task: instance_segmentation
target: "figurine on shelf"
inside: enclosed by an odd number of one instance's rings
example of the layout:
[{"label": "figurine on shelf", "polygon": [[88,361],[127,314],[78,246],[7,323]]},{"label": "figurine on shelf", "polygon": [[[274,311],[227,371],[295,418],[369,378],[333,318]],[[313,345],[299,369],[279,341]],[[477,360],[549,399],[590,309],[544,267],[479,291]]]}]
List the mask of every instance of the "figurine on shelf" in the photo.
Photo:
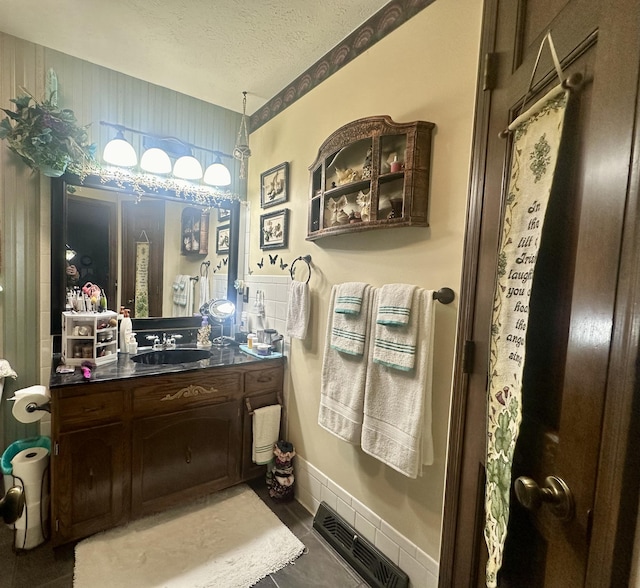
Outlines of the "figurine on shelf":
[{"label": "figurine on shelf", "polygon": [[325,223],[328,227],[349,223],[348,216],[344,211],[344,207],[349,203],[345,194],[340,199],[329,198],[326,204],[327,213]]},{"label": "figurine on shelf", "polygon": [[361,216],[359,211],[352,210],[349,215],[349,223],[352,224],[359,222],[361,222]]},{"label": "figurine on shelf", "polygon": [[370,146],[367,151],[363,165],[362,172],[361,176],[363,180],[371,178],[372,168],[372,150]]},{"label": "figurine on shelf", "polygon": [[362,171],[349,168],[343,170],[337,167],[335,168],[338,181],[337,182],[338,185],[342,185],[353,182],[358,181],[362,179]]},{"label": "figurine on shelf", "polygon": [[366,194],[360,190],[356,199],[356,203],[360,208],[360,220],[367,223],[370,219],[371,199],[371,192]]}]

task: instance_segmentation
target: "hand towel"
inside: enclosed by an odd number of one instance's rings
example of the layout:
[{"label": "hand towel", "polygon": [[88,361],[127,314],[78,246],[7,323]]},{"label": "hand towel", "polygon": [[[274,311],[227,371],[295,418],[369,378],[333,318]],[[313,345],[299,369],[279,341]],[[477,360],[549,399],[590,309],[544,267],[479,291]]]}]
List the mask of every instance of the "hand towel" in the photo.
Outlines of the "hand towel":
[{"label": "hand towel", "polygon": [[2,398],[4,386],[4,381],[6,377],[10,377],[16,380],[17,374],[13,369],[8,361],[4,359],[0,359],[0,402]]},{"label": "hand towel", "polygon": [[210,299],[210,288],[208,272],[203,275],[202,272],[198,280],[199,286],[199,303],[198,308],[199,308],[206,304]]},{"label": "hand towel", "polygon": [[259,465],[263,465],[269,463],[273,458],[274,445],[278,441],[279,437],[281,410],[281,406],[277,404],[259,408],[254,410],[253,415],[253,434],[252,457],[253,462]]},{"label": "hand towel", "polygon": [[413,295],[416,289],[416,285],[404,284],[387,284],[380,287],[379,302],[376,319],[376,323],[391,326],[403,326],[408,325]]},{"label": "hand towel", "polygon": [[423,466],[433,464],[432,414],[431,409],[434,324],[433,291],[419,289],[413,294],[411,322],[416,321],[418,325],[418,332],[415,369],[411,371],[396,370],[373,361],[374,347],[370,345],[369,360],[367,369],[361,444],[363,451],[410,478],[414,478],[422,474]]},{"label": "hand towel", "polygon": [[185,306],[187,303],[187,288],[189,277],[185,275],[177,275],[174,280],[173,285],[173,303],[180,306]]},{"label": "hand towel", "polygon": [[331,345],[333,322],[347,315],[336,314],[334,308],[338,286],[334,286],[331,291],[321,377],[321,394],[318,423],[323,428],[343,440],[356,445],[360,443],[367,367],[367,349],[371,327],[371,307],[376,291],[369,286],[365,288],[360,316],[365,322],[363,354],[353,355],[336,350]]},{"label": "hand towel", "polygon": [[336,289],[333,317],[331,317],[332,326],[330,334],[330,344],[332,349],[345,353],[358,356],[363,355],[370,321],[368,309],[364,309],[364,303],[370,292],[370,286],[365,284],[360,297],[361,301],[359,306],[363,309],[356,313],[348,313],[338,312],[336,309],[338,297],[343,290],[344,283],[333,287]]},{"label": "hand towel", "polygon": [[195,288],[195,281],[190,279],[190,275],[178,275],[173,282],[173,317],[188,316],[192,316],[193,312],[193,307]]},{"label": "hand towel", "polygon": [[[412,319],[405,325],[394,324],[394,326],[383,324],[376,320],[373,339],[374,350],[372,359],[375,363],[403,371],[409,371],[414,369],[416,354],[416,347],[419,324],[412,313],[407,315]],[[419,290],[416,286],[411,286],[413,300],[405,304],[407,309],[411,309],[413,305],[418,303],[421,298],[418,294]],[[382,292],[383,286],[380,290],[378,301],[378,308],[374,309],[374,317],[381,317],[380,309],[382,304]]]},{"label": "hand towel", "polygon": [[336,297],[335,312],[342,314],[354,314],[356,315],[360,313],[363,295],[367,284],[360,282],[348,282],[339,285]]},{"label": "hand towel", "polygon": [[17,374],[13,369],[8,361],[4,359],[0,359],[0,378],[10,377],[16,380]]},{"label": "hand towel", "polygon": [[286,334],[290,337],[301,339],[305,339],[306,337],[310,311],[310,296],[307,282],[296,281],[292,281],[289,286],[286,325]]}]

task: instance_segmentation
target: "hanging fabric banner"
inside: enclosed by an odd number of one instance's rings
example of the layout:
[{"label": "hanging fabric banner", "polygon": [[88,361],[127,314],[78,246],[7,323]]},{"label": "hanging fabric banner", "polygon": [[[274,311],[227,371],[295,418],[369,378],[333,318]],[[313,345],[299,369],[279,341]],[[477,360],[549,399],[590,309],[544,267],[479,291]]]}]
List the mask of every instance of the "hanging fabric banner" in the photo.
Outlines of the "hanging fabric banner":
[{"label": "hanging fabric banner", "polygon": [[150,244],[145,231],[142,231],[141,240],[144,236],[145,241],[138,241],[136,244],[136,263],[135,286],[135,318],[145,318],[149,316],[148,287],[149,254],[150,248]]},{"label": "hanging fabric banner", "polygon": [[568,97],[568,93],[559,85],[513,123],[509,128],[514,132],[511,166],[501,236],[492,320],[489,363],[485,505],[485,538],[489,556],[486,569],[486,583],[489,588],[497,587],[497,575],[501,566],[508,521],[512,462],[522,416],[521,393],[530,296],[545,215],[552,186],[561,139]]}]

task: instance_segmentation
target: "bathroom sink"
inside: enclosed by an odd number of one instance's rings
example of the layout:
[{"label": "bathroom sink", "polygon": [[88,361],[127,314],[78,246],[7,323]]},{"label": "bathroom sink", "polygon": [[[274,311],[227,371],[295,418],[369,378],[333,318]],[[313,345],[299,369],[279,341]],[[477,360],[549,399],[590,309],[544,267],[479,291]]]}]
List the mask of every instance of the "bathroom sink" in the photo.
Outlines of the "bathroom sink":
[{"label": "bathroom sink", "polygon": [[137,354],[131,357],[133,362],[151,365],[176,364],[186,363],[198,361],[203,359],[207,359],[211,356],[210,351],[201,349],[173,349],[169,350],[159,350]]}]

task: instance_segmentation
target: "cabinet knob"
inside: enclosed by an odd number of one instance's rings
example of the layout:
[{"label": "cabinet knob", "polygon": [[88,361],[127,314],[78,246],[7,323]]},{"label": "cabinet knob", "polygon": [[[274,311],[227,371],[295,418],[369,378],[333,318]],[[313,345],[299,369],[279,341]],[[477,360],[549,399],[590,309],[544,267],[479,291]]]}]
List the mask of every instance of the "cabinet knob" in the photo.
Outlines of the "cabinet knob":
[{"label": "cabinet knob", "polygon": [[190,464],[192,460],[192,453],[190,447],[187,446],[185,453],[185,460],[187,464]]}]

